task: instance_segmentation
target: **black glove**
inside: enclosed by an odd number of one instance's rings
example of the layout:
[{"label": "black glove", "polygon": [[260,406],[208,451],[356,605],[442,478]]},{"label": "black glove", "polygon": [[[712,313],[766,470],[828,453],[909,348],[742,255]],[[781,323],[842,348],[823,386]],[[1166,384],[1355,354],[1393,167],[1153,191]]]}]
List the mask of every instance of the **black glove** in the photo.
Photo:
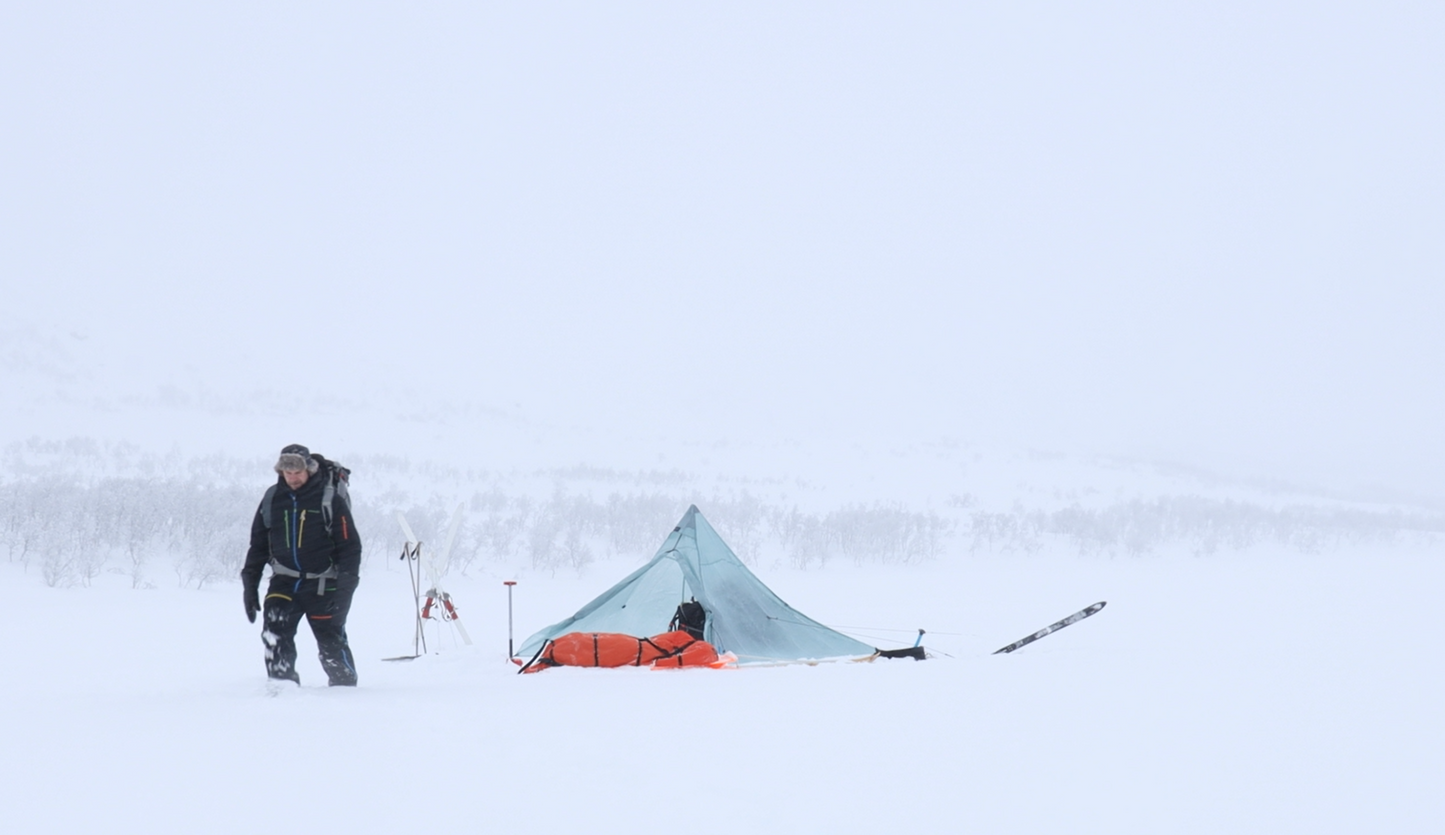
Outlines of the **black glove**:
[{"label": "black glove", "polygon": [[337,576],[337,590],[349,595],[355,591],[359,584],[359,574],[342,573]]},{"label": "black glove", "polygon": [[243,600],[246,614],[248,619],[251,623],[255,622],[256,615],[261,609],[261,605],[259,599],[258,589],[253,586],[246,586],[243,591]]}]

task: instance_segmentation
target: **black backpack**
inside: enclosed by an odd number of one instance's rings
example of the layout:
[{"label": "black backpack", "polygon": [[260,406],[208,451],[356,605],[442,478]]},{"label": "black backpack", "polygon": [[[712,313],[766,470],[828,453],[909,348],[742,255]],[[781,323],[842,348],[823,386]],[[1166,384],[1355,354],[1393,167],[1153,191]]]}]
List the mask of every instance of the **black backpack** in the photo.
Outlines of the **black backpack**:
[{"label": "black backpack", "polygon": [[[339,494],[349,509],[350,506],[349,491],[349,477],[352,471],[337,462],[329,460],[318,454],[312,453],[311,457],[318,463],[318,471],[312,476],[327,479],[323,489],[322,506],[323,520],[328,536],[332,534],[334,496]],[[277,485],[273,484],[268,488],[263,497],[260,509],[264,526],[269,530],[272,525],[272,502]]]},{"label": "black backpack", "polygon": [[696,640],[704,640],[703,634],[706,621],[706,613],[703,605],[694,598],[679,604],[669,626],[670,630],[683,630]]}]

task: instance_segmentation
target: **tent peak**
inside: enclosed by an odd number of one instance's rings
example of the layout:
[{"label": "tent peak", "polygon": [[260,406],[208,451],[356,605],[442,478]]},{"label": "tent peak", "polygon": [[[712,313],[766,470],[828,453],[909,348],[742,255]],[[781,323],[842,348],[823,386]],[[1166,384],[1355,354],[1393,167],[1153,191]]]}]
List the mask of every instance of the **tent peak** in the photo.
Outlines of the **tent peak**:
[{"label": "tent peak", "polygon": [[673,530],[674,533],[679,532],[684,528],[689,527],[695,527],[695,517],[701,514],[696,504],[691,504],[688,509]]}]

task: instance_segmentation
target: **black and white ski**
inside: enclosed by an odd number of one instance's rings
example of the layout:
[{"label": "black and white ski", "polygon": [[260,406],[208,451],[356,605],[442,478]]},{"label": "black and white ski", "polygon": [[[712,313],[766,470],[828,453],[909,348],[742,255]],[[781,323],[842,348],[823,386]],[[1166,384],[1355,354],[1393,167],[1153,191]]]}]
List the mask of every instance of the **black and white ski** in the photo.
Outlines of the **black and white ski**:
[{"label": "black and white ski", "polygon": [[1091,616],[1104,608],[1106,601],[1101,601],[1050,625],[1026,637],[1001,648],[992,654],[1010,653],[1065,627]]}]

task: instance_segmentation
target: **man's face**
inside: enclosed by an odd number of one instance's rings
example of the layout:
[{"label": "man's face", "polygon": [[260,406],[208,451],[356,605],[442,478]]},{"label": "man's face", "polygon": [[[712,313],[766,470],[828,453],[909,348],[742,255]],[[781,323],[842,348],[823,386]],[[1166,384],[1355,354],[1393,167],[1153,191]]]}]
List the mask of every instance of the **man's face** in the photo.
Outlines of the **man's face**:
[{"label": "man's face", "polygon": [[309,480],[309,474],[307,470],[304,469],[300,470],[283,470],[282,475],[286,483],[290,489],[295,490],[304,485]]}]

